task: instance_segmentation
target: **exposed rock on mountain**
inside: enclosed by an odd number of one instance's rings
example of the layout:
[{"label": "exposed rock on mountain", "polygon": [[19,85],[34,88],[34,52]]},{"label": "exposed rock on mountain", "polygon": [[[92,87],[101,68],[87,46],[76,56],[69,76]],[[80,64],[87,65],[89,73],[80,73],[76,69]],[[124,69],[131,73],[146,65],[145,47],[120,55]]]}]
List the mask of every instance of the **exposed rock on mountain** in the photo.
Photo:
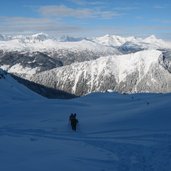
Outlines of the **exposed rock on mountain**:
[{"label": "exposed rock on mountain", "polygon": [[141,51],[134,54],[123,55],[119,56],[113,56],[103,57],[93,61],[72,64],[72,65],[62,67],[34,75],[31,80],[35,82],[49,87],[56,88],[78,95],[83,95],[95,91],[105,91],[110,90],[122,92],[171,92],[171,76],[168,70],[162,66],[160,61],[163,59],[163,55],[161,51],[153,50],[144,50],[146,51]]}]

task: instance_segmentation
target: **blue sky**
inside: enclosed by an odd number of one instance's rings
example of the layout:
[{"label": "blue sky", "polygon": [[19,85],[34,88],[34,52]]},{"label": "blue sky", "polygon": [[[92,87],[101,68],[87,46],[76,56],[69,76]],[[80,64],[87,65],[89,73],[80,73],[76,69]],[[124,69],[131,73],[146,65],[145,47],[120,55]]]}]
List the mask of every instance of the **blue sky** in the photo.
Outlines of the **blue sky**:
[{"label": "blue sky", "polygon": [[159,37],[166,39],[171,39],[171,0],[141,0],[137,1],[133,0],[8,0],[4,1],[0,1],[0,34],[17,34],[21,33],[25,34],[29,33],[44,32],[49,34],[53,34],[59,36],[63,35],[80,36],[98,36],[106,34],[114,34],[126,36],[132,35],[135,36],[147,36],[153,34]]}]

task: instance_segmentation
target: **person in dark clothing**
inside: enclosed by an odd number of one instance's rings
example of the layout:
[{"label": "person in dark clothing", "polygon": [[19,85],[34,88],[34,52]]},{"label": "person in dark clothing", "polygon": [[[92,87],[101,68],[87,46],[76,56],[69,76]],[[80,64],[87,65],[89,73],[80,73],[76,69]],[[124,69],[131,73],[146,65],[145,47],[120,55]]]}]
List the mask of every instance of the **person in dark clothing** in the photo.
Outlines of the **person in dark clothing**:
[{"label": "person in dark clothing", "polygon": [[74,114],[72,112],[69,118],[70,123],[71,121],[74,117]]},{"label": "person in dark clothing", "polygon": [[76,131],[76,128],[78,121],[76,117],[76,112],[75,114],[71,114],[70,117],[69,117],[72,129],[72,130]]}]

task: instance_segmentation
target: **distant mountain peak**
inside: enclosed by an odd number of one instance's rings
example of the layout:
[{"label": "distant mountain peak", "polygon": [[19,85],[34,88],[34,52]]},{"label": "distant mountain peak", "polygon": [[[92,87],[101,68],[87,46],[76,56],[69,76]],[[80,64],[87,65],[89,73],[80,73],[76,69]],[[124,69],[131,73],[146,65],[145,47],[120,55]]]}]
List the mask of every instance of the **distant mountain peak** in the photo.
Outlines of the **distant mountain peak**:
[{"label": "distant mountain peak", "polygon": [[46,34],[41,32],[42,33],[33,34],[31,37],[34,39],[41,41],[43,41],[49,38],[50,37]]},{"label": "distant mountain peak", "polygon": [[154,35],[151,35],[147,38],[156,39],[158,38]]},{"label": "distant mountain peak", "polygon": [[73,37],[66,35],[64,35],[60,37],[59,40],[59,41],[64,42],[75,42],[80,41],[86,38],[78,37]]},{"label": "distant mountain peak", "polygon": [[127,41],[131,41],[135,40],[135,37],[123,37],[116,35],[111,35],[108,34],[104,35],[105,36],[95,38],[95,41],[104,45],[111,46],[120,46],[127,42]]},{"label": "distant mountain peak", "polygon": [[147,40],[158,40],[158,39],[155,35],[151,35],[146,38],[144,39]]}]

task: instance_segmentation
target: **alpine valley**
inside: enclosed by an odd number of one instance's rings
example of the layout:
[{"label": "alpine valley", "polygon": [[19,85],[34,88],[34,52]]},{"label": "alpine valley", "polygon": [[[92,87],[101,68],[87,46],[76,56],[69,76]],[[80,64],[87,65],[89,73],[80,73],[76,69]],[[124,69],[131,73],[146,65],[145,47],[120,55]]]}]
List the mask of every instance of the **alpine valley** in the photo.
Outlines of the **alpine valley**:
[{"label": "alpine valley", "polygon": [[16,36],[0,35],[0,68],[8,72],[21,83],[25,85],[29,88],[42,95],[51,98],[69,98],[77,96],[81,96],[93,92],[99,92],[112,91],[124,93],[151,92],[160,93],[171,92],[171,42],[165,41],[157,38],[153,35],[145,38],[129,37],[124,37],[112,35],[106,35],[102,37],[86,38],[75,38],[67,36],[64,36],[60,38],[55,38],[43,33],[40,33],[32,35],[20,35]]}]

